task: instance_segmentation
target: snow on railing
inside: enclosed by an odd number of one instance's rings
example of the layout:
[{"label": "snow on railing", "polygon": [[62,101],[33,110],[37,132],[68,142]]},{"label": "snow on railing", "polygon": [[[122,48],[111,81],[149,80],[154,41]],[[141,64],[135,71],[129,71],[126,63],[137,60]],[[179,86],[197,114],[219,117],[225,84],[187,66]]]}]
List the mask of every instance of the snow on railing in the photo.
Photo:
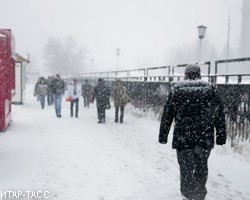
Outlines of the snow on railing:
[{"label": "snow on railing", "polygon": [[[84,73],[78,74],[73,76],[83,79],[92,79],[103,78],[111,81],[119,79],[126,81],[135,81],[142,82],[140,81],[149,82],[176,82],[184,79],[184,70],[187,64],[181,64],[183,65],[167,66],[156,67],[136,69],[117,71],[98,72]],[[207,62],[199,63],[201,70],[201,78],[206,81],[218,84],[250,84],[250,72],[248,73],[218,73],[218,69],[225,67],[224,64],[228,69],[228,64],[234,64],[234,70],[237,69],[238,63],[242,63],[249,64],[245,62],[250,61],[250,57],[246,57],[248,58],[243,58],[223,60],[218,60],[214,62],[214,66],[212,70],[211,62]],[[215,72],[212,75],[211,71]],[[247,65],[248,69],[250,67]]]}]

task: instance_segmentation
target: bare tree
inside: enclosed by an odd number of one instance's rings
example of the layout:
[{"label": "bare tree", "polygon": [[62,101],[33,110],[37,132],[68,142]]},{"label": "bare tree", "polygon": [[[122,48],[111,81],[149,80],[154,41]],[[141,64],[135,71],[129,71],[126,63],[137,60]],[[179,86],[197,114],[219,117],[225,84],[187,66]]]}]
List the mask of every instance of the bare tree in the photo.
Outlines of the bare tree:
[{"label": "bare tree", "polygon": [[[194,43],[186,44],[182,44],[182,46],[178,46],[170,51],[168,52],[167,59],[169,63],[174,65],[179,64],[185,64],[194,63],[198,62],[198,43],[196,42],[192,42]],[[202,53],[201,60],[202,61],[208,61],[219,58],[218,57],[218,54],[216,49],[210,44],[208,40],[204,41],[202,41],[202,50],[201,55]]]},{"label": "bare tree", "polygon": [[49,38],[45,47],[44,50],[45,67],[46,67],[48,71],[54,74],[56,73],[60,73],[64,75],[69,75],[79,73],[83,71],[84,67],[84,60],[86,51],[83,47],[79,47],[75,41],[71,36],[68,36],[67,38],[61,41],[60,39],[56,38]]}]

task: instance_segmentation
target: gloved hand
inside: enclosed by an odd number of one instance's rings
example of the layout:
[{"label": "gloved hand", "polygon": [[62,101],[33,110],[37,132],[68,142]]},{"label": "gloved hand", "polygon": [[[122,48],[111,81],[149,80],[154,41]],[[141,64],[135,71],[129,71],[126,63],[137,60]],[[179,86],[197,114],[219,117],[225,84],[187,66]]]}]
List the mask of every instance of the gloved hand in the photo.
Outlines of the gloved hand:
[{"label": "gloved hand", "polygon": [[167,138],[165,138],[159,137],[159,141],[158,139],[159,143],[164,144],[168,143],[167,142]]},{"label": "gloved hand", "polygon": [[216,144],[218,145],[222,145],[226,144],[226,140],[224,140],[220,138],[216,138]]}]

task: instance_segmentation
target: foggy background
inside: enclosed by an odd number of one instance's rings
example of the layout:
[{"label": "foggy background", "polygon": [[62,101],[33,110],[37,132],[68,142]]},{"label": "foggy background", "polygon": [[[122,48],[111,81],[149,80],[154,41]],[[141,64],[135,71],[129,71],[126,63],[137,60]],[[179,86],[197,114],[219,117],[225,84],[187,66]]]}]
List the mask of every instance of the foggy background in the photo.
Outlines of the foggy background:
[{"label": "foggy background", "polygon": [[[73,72],[105,71],[117,69],[117,60],[116,49],[120,48],[119,63],[119,70],[147,67],[153,67],[174,64],[197,62],[198,58],[197,53],[199,41],[197,25],[207,25],[206,37],[202,40],[202,51],[201,60],[226,59],[228,20],[230,16],[230,41],[229,58],[235,58],[241,56],[239,50],[241,30],[242,0],[144,0],[34,0],[0,0],[0,28],[8,28],[13,31],[16,43],[16,51],[20,53],[25,57],[30,53],[31,63],[28,68],[41,73],[56,73],[46,68],[46,55],[48,55],[48,49],[64,49],[64,53],[59,55],[68,55],[65,51],[72,49],[69,53],[74,52],[75,62],[80,54],[81,59],[75,63],[80,67]],[[54,62],[66,65],[61,56]],[[69,40],[74,44],[69,47]],[[51,48],[52,39],[54,43]]]}]

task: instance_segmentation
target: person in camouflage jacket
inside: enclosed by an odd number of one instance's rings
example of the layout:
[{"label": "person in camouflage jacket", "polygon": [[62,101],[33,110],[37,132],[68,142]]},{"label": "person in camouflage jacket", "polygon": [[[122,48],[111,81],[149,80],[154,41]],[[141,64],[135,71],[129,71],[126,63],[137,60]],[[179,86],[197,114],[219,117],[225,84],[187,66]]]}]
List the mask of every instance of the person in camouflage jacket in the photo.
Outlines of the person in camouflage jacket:
[{"label": "person in camouflage jacket", "polygon": [[[115,110],[115,122],[118,123],[118,117],[120,120],[120,123],[123,123],[124,114],[124,110],[126,103],[128,103],[130,99],[129,98],[128,93],[127,95],[127,90],[125,86],[123,86],[122,81],[118,79],[118,81],[117,79],[113,88],[113,94]],[[120,112],[120,119],[119,117],[119,110]]]}]

